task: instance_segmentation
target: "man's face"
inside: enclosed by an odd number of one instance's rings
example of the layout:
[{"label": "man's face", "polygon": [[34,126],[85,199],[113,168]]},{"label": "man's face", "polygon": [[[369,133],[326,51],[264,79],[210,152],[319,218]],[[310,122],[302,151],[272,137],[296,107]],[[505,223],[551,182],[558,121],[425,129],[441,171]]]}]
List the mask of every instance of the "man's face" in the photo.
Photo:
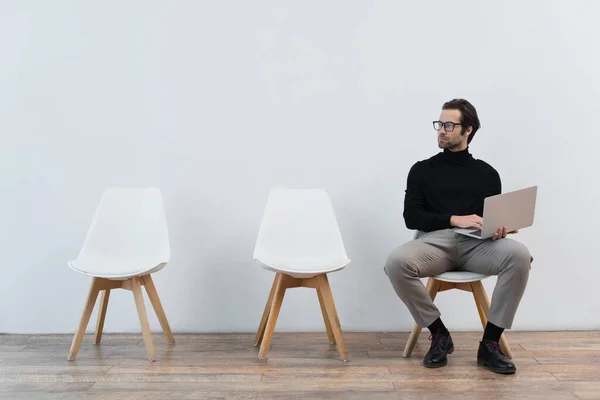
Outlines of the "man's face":
[{"label": "man's face", "polygon": [[[461,114],[460,110],[452,109],[442,110],[439,120],[442,122],[442,126],[438,131],[438,146],[442,149],[449,149],[453,151],[458,151],[466,149],[468,136],[471,131],[471,127],[467,128],[462,125],[459,125],[461,121]],[[450,131],[446,130],[445,123],[450,122],[455,123],[454,129],[450,128]],[[462,128],[466,128],[464,133]]]}]

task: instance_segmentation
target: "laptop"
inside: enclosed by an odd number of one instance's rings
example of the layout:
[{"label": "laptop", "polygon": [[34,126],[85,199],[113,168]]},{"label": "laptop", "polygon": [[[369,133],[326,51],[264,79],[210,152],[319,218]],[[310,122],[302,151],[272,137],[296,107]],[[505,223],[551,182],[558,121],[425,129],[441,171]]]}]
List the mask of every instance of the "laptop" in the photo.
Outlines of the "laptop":
[{"label": "laptop", "polygon": [[482,228],[481,230],[470,228],[466,229],[458,228],[454,229],[457,233],[478,239],[487,239],[492,237],[501,227],[505,226],[508,232],[529,227],[533,225],[537,191],[537,185],[523,189],[488,197],[484,201],[484,206]]}]

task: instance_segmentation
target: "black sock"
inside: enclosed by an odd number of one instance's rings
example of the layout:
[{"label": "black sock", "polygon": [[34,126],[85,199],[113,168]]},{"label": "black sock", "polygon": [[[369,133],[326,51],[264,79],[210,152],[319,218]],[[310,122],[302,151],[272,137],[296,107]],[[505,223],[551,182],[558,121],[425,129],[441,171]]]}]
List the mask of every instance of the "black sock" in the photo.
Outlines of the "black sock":
[{"label": "black sock", "polygon": [[428,328],[432,334],[440,333],[449,334],[449,332],[443,323],[440,318],[437,318]]},{"label": "black sock", "polygon": [[488,322],[484,331],[483,339],[492,341],[498,343],[502,334],[505,328],[501,328],[489,322]]}]

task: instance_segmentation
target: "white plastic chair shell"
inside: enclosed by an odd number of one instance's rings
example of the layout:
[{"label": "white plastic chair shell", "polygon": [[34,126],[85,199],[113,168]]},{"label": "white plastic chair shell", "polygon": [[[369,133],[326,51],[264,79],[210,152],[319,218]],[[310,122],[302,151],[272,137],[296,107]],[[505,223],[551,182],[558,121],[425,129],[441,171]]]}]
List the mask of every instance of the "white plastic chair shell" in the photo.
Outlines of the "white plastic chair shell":
[{"label": "white plastic chair shell", "polygon": [[275,188],[270,191],[258,235],[254,251],[254,259],[260,263],[265,269],[286,274],[296,278],[310,278],[320,274],[334,272],[342,269],[350,263],[344,246],[342,237],[330,198],[326,191],[322,189],[309,189],[305,190],[281,188]]},{"label": "white plastic chair shell", "polygon": [[95,214],[78,257],[67,264],[76,271],[89,276],[108,279],[123,280],[156,272],[163,268],[170,259],[170,244],[161,191],[157,188],[110,188],[105,191]]}]

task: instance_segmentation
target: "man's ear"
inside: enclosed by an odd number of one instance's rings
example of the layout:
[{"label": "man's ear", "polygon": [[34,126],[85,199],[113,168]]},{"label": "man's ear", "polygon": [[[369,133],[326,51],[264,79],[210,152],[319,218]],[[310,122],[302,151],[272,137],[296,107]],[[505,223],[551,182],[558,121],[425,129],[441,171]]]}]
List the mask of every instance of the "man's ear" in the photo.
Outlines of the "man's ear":
[{"label": "man's ear", "polygon": [[473,129],[472,130],[472,126],[467,126],[469,127],[463,128],[462,135],[465,136],[466,134],[467,138],[471,134]]}]

